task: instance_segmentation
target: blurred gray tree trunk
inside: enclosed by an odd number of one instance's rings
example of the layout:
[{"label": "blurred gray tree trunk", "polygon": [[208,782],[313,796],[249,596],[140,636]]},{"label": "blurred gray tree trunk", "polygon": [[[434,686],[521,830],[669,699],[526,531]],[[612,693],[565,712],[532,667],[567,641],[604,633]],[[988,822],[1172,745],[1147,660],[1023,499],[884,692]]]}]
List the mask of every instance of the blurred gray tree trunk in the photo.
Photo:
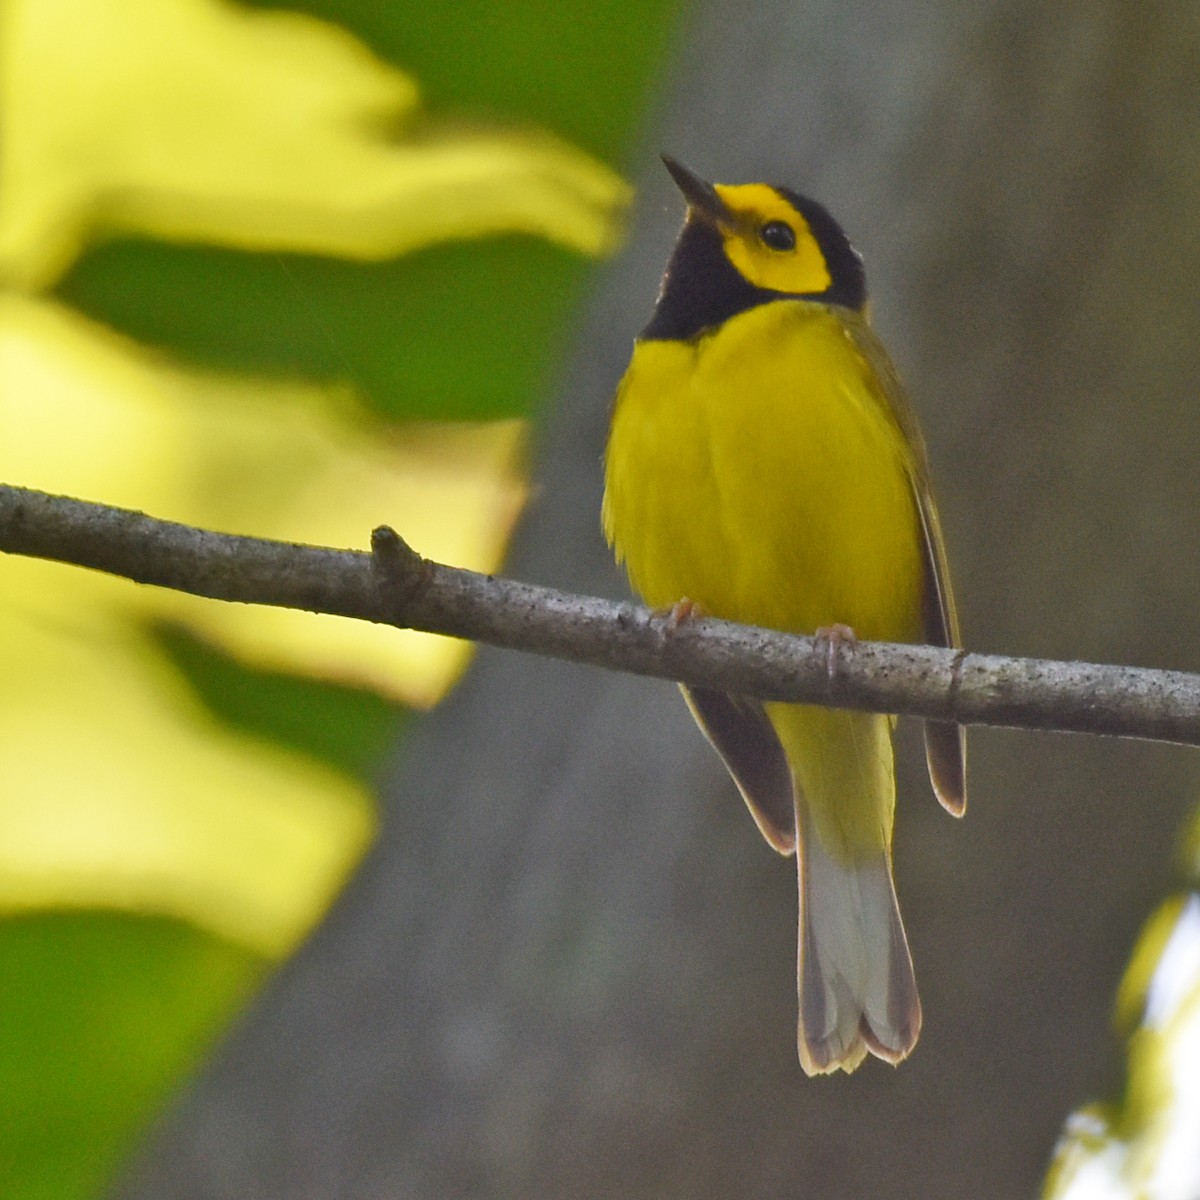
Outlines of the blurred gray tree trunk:
[{"label": "blurred gray tree trunk", "polygon": [[[418,732],[391,782],[383,837],[323,928],[278,978],[156,1134],[120,1190],[133,1198],[510,1197],[1032,1196],[1065,1113],[1119,1084],[1110,1000],[1139,922],[1168,883],[1173,841],[1196,785],[1197,758],[1173,748],[996,732],[974,734],[969,817],[957,824],[939,814],[910,743],[903,756],[897,871],[927,1017],[915,1056],[895,1071],[871,1061],[853,1078],[804,1079],[793,1052],[795,891],[791,865],[767,850],[670,686],[485,650],[465,684]],[[710,3],[694,20],[660,119],[645,149],[640,206],[626,253],[605,273],[564,376],[537,473],[543,486],[511,556],[512,575],[593,593],[623,593],[596,529],[607,406],[680,220],[680,201],[651,153],[661,148],[718,180],[775,179],[821,197],[841,217],[867,257],[878,324],[906,374],[929,439],[969,645],[982,650],[1200,668],[1195,618],[1200,585],[1200,314],[1200,9],[1173,1],[953,2]]]}]

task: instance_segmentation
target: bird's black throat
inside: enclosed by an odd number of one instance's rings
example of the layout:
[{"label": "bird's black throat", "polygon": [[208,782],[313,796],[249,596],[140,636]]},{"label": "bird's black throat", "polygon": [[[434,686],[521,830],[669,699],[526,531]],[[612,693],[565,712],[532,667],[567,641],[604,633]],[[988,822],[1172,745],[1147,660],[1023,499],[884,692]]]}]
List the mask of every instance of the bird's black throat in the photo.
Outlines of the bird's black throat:
[{"label": "bird's black throat", "polygon": [[780,293],[756,287],[748,282],[737,270],[726,255],[720,233],[710,222],[690,215],[667,265],[653,317],[640,335],[641,340],[690,340],[741,312],[780,297]]}]

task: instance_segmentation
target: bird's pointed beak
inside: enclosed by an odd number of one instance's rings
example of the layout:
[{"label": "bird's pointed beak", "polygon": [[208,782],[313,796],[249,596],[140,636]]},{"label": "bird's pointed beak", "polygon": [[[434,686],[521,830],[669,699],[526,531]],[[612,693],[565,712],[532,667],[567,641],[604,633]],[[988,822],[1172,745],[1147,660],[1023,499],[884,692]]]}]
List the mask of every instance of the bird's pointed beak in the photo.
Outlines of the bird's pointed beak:
[{"label": "bird's pointed beak", "polygon": [[687,201],[690,209],[715,224],[731,224],[732,215],[712,184],[706,182],[668,155],[662,154],[662,161]]}]

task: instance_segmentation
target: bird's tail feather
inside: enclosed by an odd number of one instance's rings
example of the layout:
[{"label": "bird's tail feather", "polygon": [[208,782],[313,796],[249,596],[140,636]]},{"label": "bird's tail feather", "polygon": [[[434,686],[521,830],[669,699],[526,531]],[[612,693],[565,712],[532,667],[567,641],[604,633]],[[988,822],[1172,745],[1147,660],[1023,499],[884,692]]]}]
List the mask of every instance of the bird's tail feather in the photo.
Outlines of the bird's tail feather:
[{"label": "bird's tail feather", "polygon": [[799,1056],[808,1074],[855,1069],[868,1051],[894,1063],[905,1057],[915,1044],[922,1020],[911,960],[893,886],[890,855],[895,791],[890,718],[872,714],[769,703],[766,710],[783,746],[793,775],[799,891]]},{"label": "bird's tail feather", "polygon": [[868,1050],[889,1062],[900,1062],[912,1049],[920,1032],[921,1012],[912,963],[898,907],[887,850],[847,863],[828,853],[804,816],[801,804],[799,827],[799,930],[798,984],[800,1007],[798,1043],[800,1062],[808,1075],[856,1069]]}]

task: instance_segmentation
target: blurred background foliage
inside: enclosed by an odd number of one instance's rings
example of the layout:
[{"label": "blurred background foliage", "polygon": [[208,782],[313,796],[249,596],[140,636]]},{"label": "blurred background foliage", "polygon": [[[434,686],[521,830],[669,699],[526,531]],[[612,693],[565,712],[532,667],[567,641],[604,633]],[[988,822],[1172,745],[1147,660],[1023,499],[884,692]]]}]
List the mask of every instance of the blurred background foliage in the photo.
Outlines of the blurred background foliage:
[{"label": "blurred background foliage", "polygon": [[[219,0],[0,0],[0,478],[224,529],[340,545],[362,545],[371,526],[386,519],[428,555],[488,570],[497,564],[526,495],[525,445],[595,256],[615,246],[628,189],[618,178],[671,47],[680,0],[611,0],[586,12],[544,0],[423,6],[388,0],[228,3]],[[273,968],[317,922],[373,837],[376,779],[402,739],[409,710],[434,705],[462,670],[466,648],[308,616],[214,606],[43,563],[0,561],[0,1043],[0,1195],[56,1200],[97,1195],[152,1114]],[[1195,892],[1180,891],[1148,921],[1116,1005],[1129,1053],[1124,1091],[1068,1120],[1046,1187],[1052,1197],[1142,1196],[1192,1200],[1198,1191],[1200,940]],[[1200,838],[1192,834],[1186,873],[1194,881]]]},{"label": "blurred background foliage", "polygon": [[1200,1009],[1200,892],[1192,890],[1175,894],[1156,911],[1143,930],[1117,997],[1118,1026],[1126,1041],[1125,1085],[1118,1098],[1085,1106],[1067,1119],[1043,1192],[1047,1200],[1189,1200],[1200,1194]]},{"label": "blurred background foliage", "polygon": [[[592,258],[616,245],[628,189],[616,174],[668,44],[676,1],[605,4],[581,23],[570,8],[546,3],[433,7],[392,3],[228,4],[218,0],[1,0],[0,38],[0,478],[221,529],[335,545],[363,545],[372,525],[387,520],[430,557],[492,570],[525,497],[525,421],[534,415]],[[276,963],[317,920],[369,842],[375,823],[373,782],[403,729],[406,708],[434,704],[461,671],[468,647],[309,616],[217,607],[42,563],[5,560],[0,566],[0,997],[0,1194],[58,1199],[96,1195],[146,1120]]]}]

